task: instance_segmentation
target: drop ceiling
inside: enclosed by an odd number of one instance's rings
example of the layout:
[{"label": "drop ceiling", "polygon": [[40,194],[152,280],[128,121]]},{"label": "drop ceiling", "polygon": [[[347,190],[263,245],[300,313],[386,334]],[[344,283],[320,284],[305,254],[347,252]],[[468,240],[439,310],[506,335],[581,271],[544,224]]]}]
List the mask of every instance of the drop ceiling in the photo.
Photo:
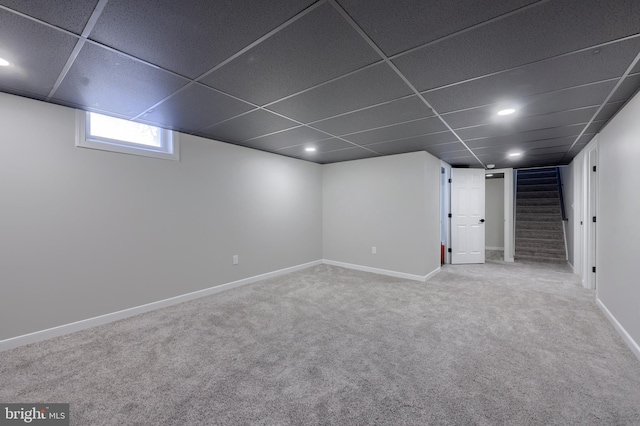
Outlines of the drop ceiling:
[{"label": "drop ceiling", "polygon": [[[0,91],[153,124],[212,139],[320,163],[328,163],[424,150],[455,166],[529,167],[567,164],[640,87],[640,3],[636,0],[449,0],[433,1],[411,0],[281,0],[272,2],[205,0],[176,1],[172,0],[0,0],[0,57],[12,62],[9,67],[0,67]],[[498,110],[515,107],[515,115],[497,116]],[[517,150],[524,154],[514,161],[507,155]]]}]

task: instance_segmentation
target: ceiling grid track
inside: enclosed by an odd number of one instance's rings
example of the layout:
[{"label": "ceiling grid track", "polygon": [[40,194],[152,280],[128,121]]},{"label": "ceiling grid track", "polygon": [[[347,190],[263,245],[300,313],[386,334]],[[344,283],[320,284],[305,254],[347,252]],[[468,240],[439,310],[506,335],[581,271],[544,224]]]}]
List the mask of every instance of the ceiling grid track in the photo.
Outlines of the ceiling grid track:
[{"label": "ceiling grid track", "polygon": [[[38,8],[31,4],[0,5],[0,22],[5,29],[4,39],[20,57],[32,53],[33,72],[27,82],[0,73],[0,82],[10,93],[172,129],[189,134],[321,163],[424,150],[456,165],[475,167],[511,161],[499,158],[508,148],[529,151],[530,158],[517,163],[523,167],[546,161],[563,165],[629,101],[640,84],[640,33],[631,3],[612,0],[583,4],[578,0],[518,0],[509,5],[486,4],[440,10],[421,5],[398,5],[388,0],[366,6],[355,0],[305,0],[304,4],[281,7],[277,19],[263,18],[276,7],[262,7],[244,0],[225,21],[240,23],[246,14],[260,12],[263,22],[246,23],[251,35],[242,38],[240,29],[217,30],[205,25],[218,9],[207,0],[197,0],[191,10],[160,5],[152,10],[143,5],[94,0],[90,5],[64,0]],[[159,21],[176,13],[188,24],[198,23],[196,37],[186,37],[184,29],[173,20],[164,31],[136,19],[146,14]],[[196,58],[225,37],[236,42],[209,59],[177,67],[175,51],[187,59]],[[493,120],[502,102],[513,102],[519,109],[518,121]],[[605,10],[612,18],[587,34],[575,26],[567,28],[556,18],[566,16],[577,24],[594,26]],[[454,54],[465,51],[485,57],[465,70],[466,57]],[[315,159],[302,153],[302,147],[316,145],[319,152]],[[526,32],[510,41],[499,38],[520,28]],[[550,48],[536,47],[535,42],[558,43]],[[258,60],[243,72],[244,60]],[[82,75],[94,75],[90,85],[85,84]],[[122,56],[122,69],[113,64]],[[109,97],[119,96],[120,101],[109,103]],[[495,53],[504,42],[505,53]],[[406,23],[407,33],[396,30]],[[148,46],[138,44],[149,36]],[[419,11],[434,11],[424,16]],[[275,80],[283,77],[292,83]]]},{"label": "ceiling grid track", "polygon": [[621,77],[597,110],[578,136],[569,148],[563,157],[564,159],[579,140],[585,133],[589,126],[593,123],[595,119],[612,97],[640,60],[640,51]]},{"label": "ceiling grid track", "polygon": [[441,121],[473,156],[483,168],[487,168],[484,164],[466,144],[463,140],[422,95],[386,55],[377,45],[351,17],[335,0],[328,0],[329,2],[345,19],[382,58],[405,83],[419,98],[426,106],[432,110],[436,117],[438,117]]},{"label": "ceiling grid track", "polygon": [[71,67],[77,58],[81,50],[88,38],[102,12],[107,4],[108,0],[99,0],[94,9],[77,42],[62,70],[46,99],[47,101],[51,100],[69,71]]}]

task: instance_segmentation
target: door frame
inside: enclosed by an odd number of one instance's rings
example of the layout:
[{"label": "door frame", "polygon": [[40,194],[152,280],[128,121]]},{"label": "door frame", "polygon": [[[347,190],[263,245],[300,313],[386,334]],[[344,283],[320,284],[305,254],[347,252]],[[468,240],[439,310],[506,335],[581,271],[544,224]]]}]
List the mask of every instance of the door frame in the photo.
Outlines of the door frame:
[{"label": "door frame", "polygon": [[[448,215],[451,211],[451,184],[449,181],[451,177],[451,172],[452,166],[441,160],[440,162],[441,170],[444,170],[444,174],[441,173],[441,179],[444,179],[444,185],[440,184],[440,201],[441,241],[445,246],[445,264],[451,264],[451,253],[449,252],[451,237],[451,219]],[[444,235],[442,235],[442,229],[444,229]]]},{"label": "door frame", "polygon": [[596,248],[597,242],[597,222],[593,222],[593,217],[597,218],[598,206],[598,171],[593,172],[593,167],[598,167],[598,146],[597,142],[585,152],[585,182],[586,196],[585,200],[586,218],[587,225],[584,230],[586,235],[585,242],[585,260],[583,269],[584,273],[584,287],[591,289],[596,290],[597,286],[596,273],[592,272],[592,267],[597,268],[597,252]]},{"label": "door frame", "polygon": [[486,169],[484,174],[491,174],[502,173],[504,176],[503,185],[504,207],[504,241],[503,245],[504,249],[504,262],[514,262],[515,254],[514,209],[514,168],[503,168],[501,169]]}]

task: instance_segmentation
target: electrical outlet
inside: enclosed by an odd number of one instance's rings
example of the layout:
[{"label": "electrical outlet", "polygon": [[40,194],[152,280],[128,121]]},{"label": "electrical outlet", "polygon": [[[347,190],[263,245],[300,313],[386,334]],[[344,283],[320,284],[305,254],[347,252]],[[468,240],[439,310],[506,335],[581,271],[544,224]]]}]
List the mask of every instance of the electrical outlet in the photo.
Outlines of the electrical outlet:
[{"label": "electrical outlet", "polygon": [[238,265],[239,261],[239,257],[238,255],[234,255],[232,259],[233,266],[234,265]]},{"label": "electrical outlet", "polygon": [[372,250],[371,251],[373,255],[377,254],[377,248],[374,246],[372,246]]}]

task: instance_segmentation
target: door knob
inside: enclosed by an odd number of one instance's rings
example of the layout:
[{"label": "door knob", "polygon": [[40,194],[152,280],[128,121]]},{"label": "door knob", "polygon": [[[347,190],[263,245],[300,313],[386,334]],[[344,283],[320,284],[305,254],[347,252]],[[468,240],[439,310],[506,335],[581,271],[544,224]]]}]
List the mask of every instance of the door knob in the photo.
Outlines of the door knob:
[{"label": "door knob", "polygon": [[484,223],[485,221],[485,219],[480,219],[479,221],[480,223]]}]

